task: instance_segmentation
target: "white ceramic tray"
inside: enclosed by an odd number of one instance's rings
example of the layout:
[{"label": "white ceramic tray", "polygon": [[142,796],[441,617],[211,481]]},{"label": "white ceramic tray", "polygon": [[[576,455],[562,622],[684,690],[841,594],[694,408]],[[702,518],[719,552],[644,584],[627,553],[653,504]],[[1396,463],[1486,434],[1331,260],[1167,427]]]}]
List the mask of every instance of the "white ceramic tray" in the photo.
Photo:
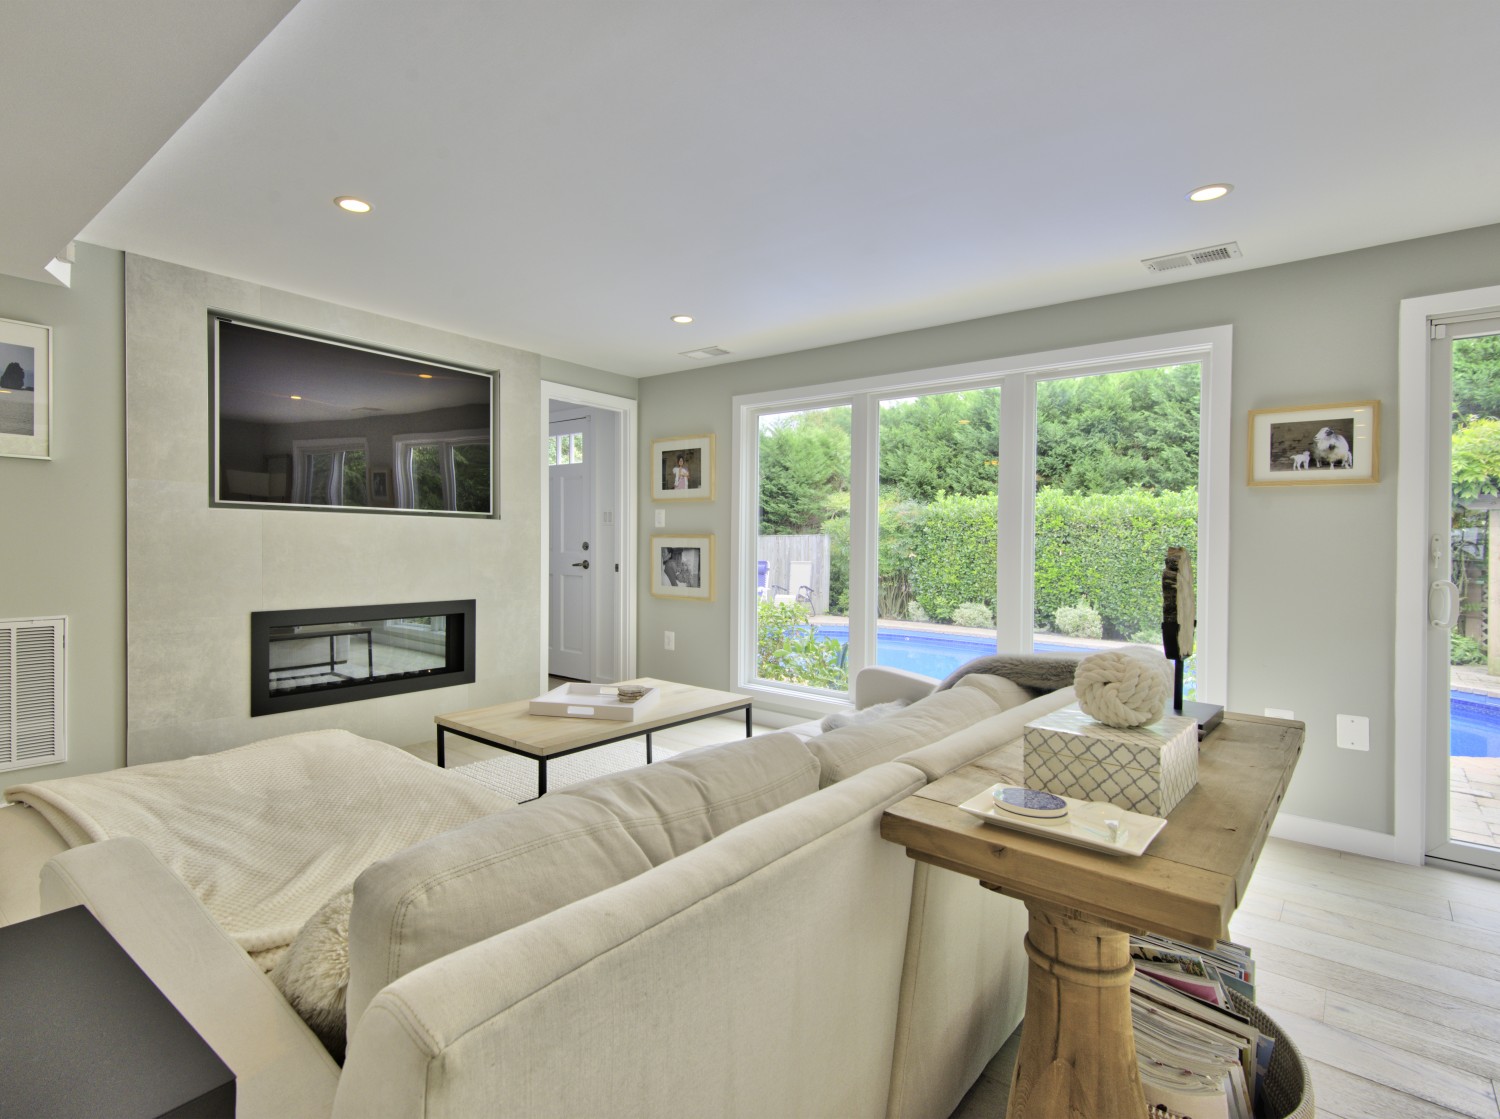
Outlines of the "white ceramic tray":
[{"label": "white ceramic tray", "polygon": [[[959,805],[961,809],[988,823],[1054,839],[1058,841],[1114,855],[1141,856],[1167,823],[1166,819],[1129,811],[1105,802],[1090,802],[1065,797],[1070,813],[1063,819],[1032,818],[1007,812],[995,806],[992,794],[998,785],[989,788]],[[1119,821],[1118,833],[1113,838],[1106,821]]]},{"label": "white ceramic tray", "polygon": [[656,688],[648,688],[641,698],[631,703],[624,702],[618,696],[613,685],[569,683],[560,686],[530,701],[528,709],[530,714],[551,716],[611,720],[623,722],[633,721],[655,704],[661,692]]}]

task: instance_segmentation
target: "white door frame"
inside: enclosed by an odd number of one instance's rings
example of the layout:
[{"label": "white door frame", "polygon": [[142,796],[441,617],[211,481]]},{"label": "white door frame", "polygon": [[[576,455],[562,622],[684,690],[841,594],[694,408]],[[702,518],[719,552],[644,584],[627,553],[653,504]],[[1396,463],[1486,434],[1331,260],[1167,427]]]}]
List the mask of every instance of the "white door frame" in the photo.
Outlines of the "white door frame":
[{"label": "white door frame", "polygon": [[1394,676],[1394,860],[1420,866],[1426,853],[1427,755],[1426,743],[1427,699],[1424,680],[1428,635],[1427,537],[1429,520],[1430,324],[1436,318],[1500,310],[1500,285],[1407,299],[1400,302],[1398,344],[1398,451]]},{"label": "white door frame", "polygon": [[548,542],[550,538],[550,506],[547,479],[547,450],[550,431],[550,403],[555,400],[613,412],[619,415],[618,462],[612,478],[614,507],[617,511],[617,530],[620,577],[613,630],[615,663],[621,666],[621,680],[636,676],[637,576],[638,439],[637,400],[542,380],[540,386],[538,453],[540,461],[539,511],[540,543],[537,559],[541,571],[542,604],[538,639],[540,671],[538,694],[546,689],[550,607],[548,588]]}]

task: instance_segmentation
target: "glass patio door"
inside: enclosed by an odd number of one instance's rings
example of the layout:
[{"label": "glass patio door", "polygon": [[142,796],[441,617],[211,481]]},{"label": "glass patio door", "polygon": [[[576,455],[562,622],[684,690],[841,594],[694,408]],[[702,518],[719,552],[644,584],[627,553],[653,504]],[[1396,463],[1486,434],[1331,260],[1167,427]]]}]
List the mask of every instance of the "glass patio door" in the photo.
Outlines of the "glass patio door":
[{"label": "glass patio door", "polygon": [[1431,353],[1431,522],[1428,528],[1429,612],[1427,668],[1428,856],[1500,871],[1500,635],[1491,616],[1491,605],[1500,601],[1500,565],[1491,561],[1492,548],[1500,543],[1500,317],[1436,324]]}]

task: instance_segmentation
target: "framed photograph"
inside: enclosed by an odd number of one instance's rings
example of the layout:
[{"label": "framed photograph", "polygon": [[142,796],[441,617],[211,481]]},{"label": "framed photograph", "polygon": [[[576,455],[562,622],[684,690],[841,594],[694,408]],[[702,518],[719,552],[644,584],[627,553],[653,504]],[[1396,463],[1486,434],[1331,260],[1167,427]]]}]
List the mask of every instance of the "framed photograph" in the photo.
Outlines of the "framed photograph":
[{"label": "framed photograph", "polygon": [[1363,401],[1290,408],[1251,410],[1249,417],[1249,458],[1248,481],[1251,486],[1373,483],[1379,480],[1379,401]]},{"label": "framed photograph", "polygon": [[372,504],[385,505],[390,504],[390,470],[372,470],[370,477],[370,499]]},{"label": "framed photograph", "polygon": [[712,534],[684,536],[652,535],[651,540],[651,593],[656,596],[704,601],[713,601],[714,538]]},{"label": "framed photograph", "polygon": [[0,319],[0,455],[50,459],[51,408],[51,328],[43,325]]},{"label": "framed photograph", "polygon": [[653,500],[712,500],[714,496],[714,435],[652,440],[651,469]]}]

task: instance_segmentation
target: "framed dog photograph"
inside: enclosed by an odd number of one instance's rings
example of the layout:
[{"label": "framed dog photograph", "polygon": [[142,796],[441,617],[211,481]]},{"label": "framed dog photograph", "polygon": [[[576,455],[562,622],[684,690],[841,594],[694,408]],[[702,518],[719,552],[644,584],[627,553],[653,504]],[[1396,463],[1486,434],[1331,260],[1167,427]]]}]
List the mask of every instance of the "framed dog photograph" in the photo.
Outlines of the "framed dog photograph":
[{"label": "framed dog photograph", "polygon": [[1379,479],[1379,401],[1363,401],[1290,408],[1252,410],[1249,415],[1249,486],[1377,483]]},{"label": "framed dog photograph", "polygon": [[676,536],[656,535],[651,536],[651,593],[659,597],[713,601],[714,538],[712,534]]},{"label": "framed dog photograph", "polygon": [[653,500],[712,500],[714,496],[714,435],[652,440],[650,471],[652,479]]},{"label": "framed dog photograph", "polygon": [[0,455],[50,459],[52,407],[51,328],[43,325],[0,319]]}]

